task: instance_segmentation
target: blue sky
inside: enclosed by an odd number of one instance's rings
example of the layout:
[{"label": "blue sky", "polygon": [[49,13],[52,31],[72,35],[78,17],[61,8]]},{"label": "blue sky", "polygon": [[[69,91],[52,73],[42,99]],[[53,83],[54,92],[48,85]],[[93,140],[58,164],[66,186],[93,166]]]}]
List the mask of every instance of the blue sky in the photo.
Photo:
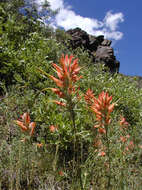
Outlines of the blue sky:
[{"label": "blue sky", "polygon": [[[91,34],[96,35],[103,34],[107,39],[111,39],[113,42],[112,44],[117,58],[120,62],[120,73],[128,75],[133,75],[142,76],[142,68],[141,64],[142,58],[141,46],[142,38],[142,26],[141,22],[142,16],[142,0],[98,0],[48,0],[50,3],[52,9],[54,10],[58,8],[60,9],[58,13],[52,23],[52,26],[57,27],[61,27],[67,30],[71,28],[79,27]],[[44,0],[36,0],[38,4],[43,3]]]}]

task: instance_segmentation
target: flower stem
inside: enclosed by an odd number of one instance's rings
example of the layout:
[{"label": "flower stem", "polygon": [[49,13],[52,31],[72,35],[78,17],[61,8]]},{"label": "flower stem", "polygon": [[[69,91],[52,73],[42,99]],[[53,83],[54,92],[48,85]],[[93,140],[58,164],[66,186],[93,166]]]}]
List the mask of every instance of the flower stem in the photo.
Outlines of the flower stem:
[{"label": "flower stem", "polygon": [[111,164],[110,151],[110,144],[108,136],[108,125],[105,125],[106,133],[106,137],[107,149],[107,153],[109,168],[108,177],[107,188],[108,190],[111,189]]},{"label": "flower stem", "polygon": [[[75,169],[77,170],[76,173],[76,175],[80,177],[80,181],[81,189],[83,189],[83,186],[81,174],[81,169],[79,163],[79,158],[78,151],[76,151],[77,146],[76,142],[77,142],[76,132],[77,133],[75,120],[75,116],[74,105],[72,101],[72,99],[70,99],[69,109],[70,115],[72,121],[73,131],[73,137],[74,135],[73,142],[73,174],[75,174]],[[76,165],[76,161],[77,161],[77,165]],[[78,166],[76,167],[74,166]]]}]

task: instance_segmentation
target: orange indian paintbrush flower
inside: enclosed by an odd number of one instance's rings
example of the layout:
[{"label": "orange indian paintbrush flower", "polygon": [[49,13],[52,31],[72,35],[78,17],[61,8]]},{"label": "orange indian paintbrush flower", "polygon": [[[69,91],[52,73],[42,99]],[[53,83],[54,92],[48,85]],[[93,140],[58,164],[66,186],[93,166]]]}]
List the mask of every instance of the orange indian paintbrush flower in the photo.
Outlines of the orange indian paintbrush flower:
[{"label": "orange indian paintbrush flower", "polygon": [[55,88],[50,88],[52,91],[53,92],[59,96],[61,98],[65,97],[64,96],[64,93],[59,90],[61,89]]},{"label": "orange indian paintbrush flower", "polygon": [[110,104],[112,100],[112,96],[109,96],[107,92],[105,94],[104,90],[99,96],[97,100],[95,97],[94,102],[91,107],[91,109],[96,115],[97,120],[100,120],[105,119],[105,121],[108,125],[110,123],[110,119],[109,117],[111,112],[113,111],[114,107],[114,103],[112,104]]},{"label": "orange indian paintbrush flower", "polygon": [[23,132],[26,132],[30,134],[28,135],[32,136],[34,133],[35,128],[36,124],[35,122],[30,122],[30,115],[28,113],[24,113],[21,117],[22,118],[21,122],[20,120],[16,120],[16,124],[20,127]]},{"label": "orange indian paintbrush flower", "polygon": [[43,144],[42,143],[38,143],[35,145],[39,148],[43,147]]},{"label": "orange indian paintbrush flower", "polygon": [[107,154],[103,151],[102,151],[98,153],[98,156],[102,156],[102,157],[106,155]]},{"label": "orange indian paintbrush flower", "polygon": [[74,90],[74,83],[81,79],[83,77],[78,75],[80,68],[78,65],[78,59],[73,60],[73,62],[72,63],[73,56],[68,57],[68,55],[65,56],[65,58],[63,54],[60,60],[60,66],[59,66],[56,64],[52,64],[55,69],[56,72],[58,76],[58,78],[54,77],[55,76],[49,75],[49,76],[56,84],[59,88],[60,89],[52,89],[52,91],[56,93],[59,97],[64,96],[64,91],[68,90],[67,91],[68,93],[72,93]]},{"label": "orange indian paintbrush flower", "polygon": [[54,100],[52,102],[56,103],[56,104],[61,106],[66,107],[66,104],[60,101]]},{"label": "orange indian paintbrush flower", "polygon": [[98,122],[94,127],[94,128],[98,128],[98,132],[101,134],[105,134],[106,132],[106,130],[105,125],[106,125],[110,124],[111,120],[110,117],[110,113],[113,111],[114,107],[114,103],[112,104],[111,105],[112,97],[111,95],[110,97],[108,93],[103,91],[103,92],[100,93],[98,98],[95,98],[92,90],[88,89],[88,90],[85,95],[85,99],[87,103],[90,107],[91,110],[95,113],[96,117],[96,121]]},{"label": "orange indian paintbrush flower", "polygon": [[58,127],[53,125],[52,124],[49,128],[50,132],[54,132],[53,133],[58,130]]},{"label": "orange indian paintbrush flower", "polygon": [[89,88],[84,96],[85,100],[88,105],[91,105],[95,99],[93,91],[90,89]]},{"label": "orange indian paintbrush flower", "polygon": [[129,124],[123,116],[121,116],[120,125],[123,126],[128,126]]}]

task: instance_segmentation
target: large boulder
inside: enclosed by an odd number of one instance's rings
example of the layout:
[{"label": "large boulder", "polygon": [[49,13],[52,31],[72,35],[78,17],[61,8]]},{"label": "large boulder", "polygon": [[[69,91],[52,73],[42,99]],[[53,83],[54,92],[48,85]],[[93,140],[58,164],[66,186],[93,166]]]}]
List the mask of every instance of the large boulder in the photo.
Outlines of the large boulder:
[{"label": "large boulder", "polygon": [[99,46],[98,47],[95,53],[95,62],[98,63],[105,63],[110,69],[110,70],[112,73],[117,72],[119,71],[119,67],[120,65],[119,61],[117,61],[114,55],[114,53],[113,48],[112,48],[109,46],[101,46],[103,45]]},{"label": "large boulder", "polygon": [[69,33],[71,37],[70,42],[71,47],[74,49],[78,47],[81,47],[82,46],[86,49],[88,49],[90,40],[89,39],[89,35],[84,31],[79,28],[75,28],[77,29],[69,30],[67,31],[68,35]]},{"label": "large boulder", "polygon": [[96,37],[88,34],[84,31],[79,28],[75,28],[75,29],[68,30],[67,32],[71,37],[69,41],[70,46],[74,49],[79,47],[83,47],[86,51],[87,49],[89,53],[92,58],[92,59],[95,64],[100,63],[102,63],[109,67],[111,73],[118,72],[119,72],[119,68],[120,64],[119,61],[116,60],[113,49],[110,45],[111,45],[111,41],[103,38],[105,37],[102,35]]}]

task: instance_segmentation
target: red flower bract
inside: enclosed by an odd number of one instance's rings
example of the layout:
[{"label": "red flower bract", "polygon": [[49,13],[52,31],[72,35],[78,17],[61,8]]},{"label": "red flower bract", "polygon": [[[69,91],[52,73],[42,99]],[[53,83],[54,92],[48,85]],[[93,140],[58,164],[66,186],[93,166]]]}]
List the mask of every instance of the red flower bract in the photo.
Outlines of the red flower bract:
[{"label": "red flower bract", "polygon": [[100,156],[104,157],[106,154],[104,151],[102,151],[98,153],[98,156]]},{"label": "red flower bract", "polygon": [[56,85],[60,88],[55,90],[52,89],[53,93],[54,91],[60,98],[64,93],[64,91],[68,91],[66,92],[70,93],[73,91],[74,91],[74,83],[81,79],[83,77],[78,75],[80,68],[78,65],[78,59],[73,60],[73,62],[72,63],[73,56],[68,57],[68,55],[65,56],[65,58],[63,54],[60,60],[60,66],[54,63],[52,64],[55,69],[58,76],[58,78],[55,77],[51,75],[48,76],[56,83]]},{"label": "red flower bract", "polygon": [[52,101],[58,105],[65,107],[66,107],[66,104],[60,101],[54,100]]},{"label": "red flower bract", "polygon": [[97,120],[99,121],[104,120],[105,123],[108,124],[110,123],[110,114],[113,110],[114,108],[114,103],[112,104],[110,104],[112,100],[112,96],[109,96],[108,93],[103,91],[103,92],[100,93],[98,99],[91,96],[91,98],[93,98],[93,101],[92,105],[91,106],[91,110],[95,113],[96,117],[96,121]]},{"label": "red flower bract", "polygon": [[95,99],[93,91],[90,89],[89,88],[84,96],[85,100],[87,104],[91,105]]},{"label": "red flower bract", "polygon": [[20,120],[16,120],[16,124],[20,127],[23,132],[26,132],[30,134],[28,135],[32,136],[34,133],[34,131],[36,124],[35,122],[30,122],[30,115],[28,113],[24,113],[21,117],[22,118],[21,122]]},{"label": "red flower bract", "polygon": [[123,116],[121,116],[120,125],[123,127],[127,127],[129,124]]},{"label": "red flower bract", "polygon": [[49,127],[50,132],[55,133],[53,132],[57,131],[57,126],[52,125],[50,126]]}]

